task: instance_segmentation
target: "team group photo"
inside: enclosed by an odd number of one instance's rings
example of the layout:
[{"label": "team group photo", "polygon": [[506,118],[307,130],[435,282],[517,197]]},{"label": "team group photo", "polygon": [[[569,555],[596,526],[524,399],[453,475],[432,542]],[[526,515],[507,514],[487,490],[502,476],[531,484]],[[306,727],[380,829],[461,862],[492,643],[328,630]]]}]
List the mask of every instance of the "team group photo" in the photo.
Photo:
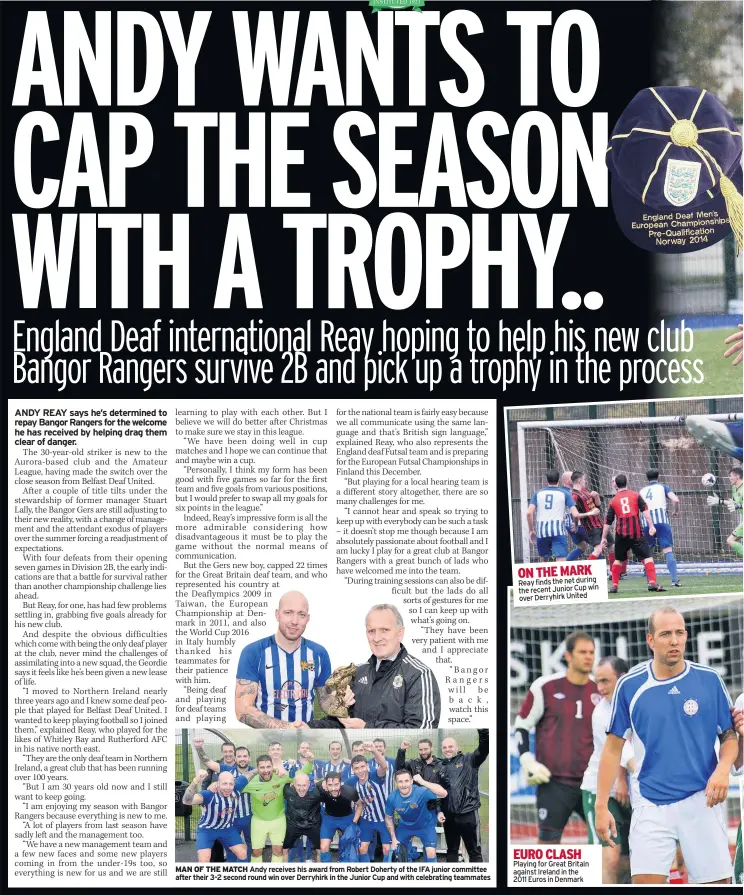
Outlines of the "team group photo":
[{"label": "team group photo", "polygon": [[413,735],[404,730],[365,732],[364,738],[333,730],[262,732],[244,727],[226,730],[177,730],[174,753],[176,781],[175,832],[177,862],[286,863],[460,862],[481,863],[489,861],[489,737],[487,729],[423,730]]},{"label": "team group photo", "polygon": [[741,592],[744,545],[742,518],[744,498],[744,473],[742,469],[742,403],[740,397],[710,399],[514,408],[506,410],[514,563],[527,563],[561,559],[584,562],[606,560],[609,596],[616,598],[636,598],[652,594],[690,595]]},{"label": "team group photo", "polygon": [[582,606],[580,626],[572,604],[532,607],[511,605],[510,756],[510,844],[601,844],[603,884],[724,884],[742,881],[741,776],[744,770],[744,677],[741,670],[744,629],[741,594],[684,598],[678,591],[666,596]]}]

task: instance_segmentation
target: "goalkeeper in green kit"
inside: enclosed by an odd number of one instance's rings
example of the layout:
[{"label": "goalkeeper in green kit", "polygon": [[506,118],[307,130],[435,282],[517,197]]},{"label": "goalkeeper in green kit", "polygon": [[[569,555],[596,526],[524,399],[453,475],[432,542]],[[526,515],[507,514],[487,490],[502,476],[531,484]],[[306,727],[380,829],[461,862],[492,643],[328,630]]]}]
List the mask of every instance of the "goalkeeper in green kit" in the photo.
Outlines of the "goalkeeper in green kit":
[{"label": "goalkeeper in green kit", "polygon": [[[252,811],[251,832],[252,855],[251,862],[261,864],[264,845],[268,837],[271,844],[273,863],[281,863],[283,859],[283,846],[286,830],[286,821],[284,795],[284,785],[290,780],[286,769],[280,765],[274,766],[271,757],[267,755],[258,756],[256,770],[246,775],[249,781],[242,791],[250,794]],[[313,772],[313,765],[310,761],[301,770],[308,775]]]},{"label": "goalkeeper in green kit", "polygon": [[739,514],[739,524],[727,539],[727,543],[740,557],[744,555],[744,522],[741,517],[744,500],[744,474],[742,467],[736,466],[729,471],[729,480],[732,486],[731,497],[723,500],[717,495],[708,495],[707,502],[709,506],[715,506],[721,504],[730,512]]}]

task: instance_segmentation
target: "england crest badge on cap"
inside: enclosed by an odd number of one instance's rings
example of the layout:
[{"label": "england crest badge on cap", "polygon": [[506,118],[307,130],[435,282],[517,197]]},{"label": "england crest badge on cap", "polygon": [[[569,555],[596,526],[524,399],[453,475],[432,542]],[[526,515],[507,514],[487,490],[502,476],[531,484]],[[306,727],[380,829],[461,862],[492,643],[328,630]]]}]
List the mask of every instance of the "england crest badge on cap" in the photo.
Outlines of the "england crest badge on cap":
[{"label": "england crest badge on cap", "polygon": [[647,251],[666,253],[690,252],[715,244],[733,230],[738,250],[742,245],[742,134],[721,102],[706,90],[695,87],[649,87],[636,94],[615,125],[606,154],[608,168],[612,174],[612,204],[619,226],[631,241]]}]

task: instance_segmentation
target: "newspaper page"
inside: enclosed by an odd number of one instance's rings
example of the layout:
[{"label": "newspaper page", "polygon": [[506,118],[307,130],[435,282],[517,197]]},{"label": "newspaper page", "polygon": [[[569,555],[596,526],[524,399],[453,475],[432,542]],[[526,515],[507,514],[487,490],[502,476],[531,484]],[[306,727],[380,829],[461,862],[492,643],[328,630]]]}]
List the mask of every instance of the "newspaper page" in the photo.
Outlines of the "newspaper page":
[{"label": "newspaper page", "polygon": [[452,887],[740,883],[744,708],[742,588],[742,2],[454,3],[429,0],[250,1],[243,4],[17,3],[0,4],[3,71],[2,291],[8,515],[8,887],[30,889],[267,886]]}]

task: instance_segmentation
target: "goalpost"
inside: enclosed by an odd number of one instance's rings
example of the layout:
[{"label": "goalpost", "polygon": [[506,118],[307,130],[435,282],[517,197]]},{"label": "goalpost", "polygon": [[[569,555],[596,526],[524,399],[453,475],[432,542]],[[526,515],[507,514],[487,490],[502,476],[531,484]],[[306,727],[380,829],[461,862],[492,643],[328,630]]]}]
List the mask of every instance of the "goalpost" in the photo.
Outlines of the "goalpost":
[{"label": "goalpost", "polygon": [[[647,620],[650,612],[667,604],[657,597],[619,601],[615,600],[590,604],[558,603],[547,605],[510,605],[510,686],[509,717],[510,729],[532,682],[541,675],[552,674],[564,669],[565,638],[578,627],[588,632],[595,640],[597,657],[616,655],[626,660],[631,667],[652,657],[646,643]],[[688,633],[686,658],[711,667],[722,675],[733,701],[744,689],[743,649],[744,645],[744,608],[740,593],[723,596],[708,596],[671,599],[670,603],[684,615]],[[510,738],[510,824],[512,841],[536,841],[535,789],[527,785],[519,763],[516,745],[512,734]],[[732,776],[726,808],[730,840],[733,845],[741,812],[740,802],[741,780]],[[577,819],[567,827],[563,842],[586,842],[585,825]]]},{"label": "goalpost", "polygon": [[[722,503],[711,508],[706,501],[707,495],[716,494],[723,500],[732,494],[727,470],[739,463],[717,450],[712,450],[698,443],[686,427],[684,415],[639,418],[601,418],[549,421],[516,421],[518,470],[517,481],[519,520],[513,520],[515,562],[537,561],[536,552],[530,542],[526,516],[530,495],[546,485],[545,470],[555,467],[559,473],[581,470],[586,475],[590,490],[596,490],[601,496],[603,514],[614,493],[613,478],[621,472],[628,477],[628,487],[639,492],[647,483],[646,470],[653,467],[659,471],[659,480],[670,487],[680,499],[681,514],[671,520],[675,543],[674,548],[681,573],[734,572],[742,570],[742,563],[726,544],[726,538],[740,522],[740,514],[730,514]],[[708,414],[709,419],[727,422],[743,419],[741,413]],[[717,478],[713,488],[704,487],[700,477],[710,472]],[[664,575],[666,566],[657,564],[657,569]]]}]

